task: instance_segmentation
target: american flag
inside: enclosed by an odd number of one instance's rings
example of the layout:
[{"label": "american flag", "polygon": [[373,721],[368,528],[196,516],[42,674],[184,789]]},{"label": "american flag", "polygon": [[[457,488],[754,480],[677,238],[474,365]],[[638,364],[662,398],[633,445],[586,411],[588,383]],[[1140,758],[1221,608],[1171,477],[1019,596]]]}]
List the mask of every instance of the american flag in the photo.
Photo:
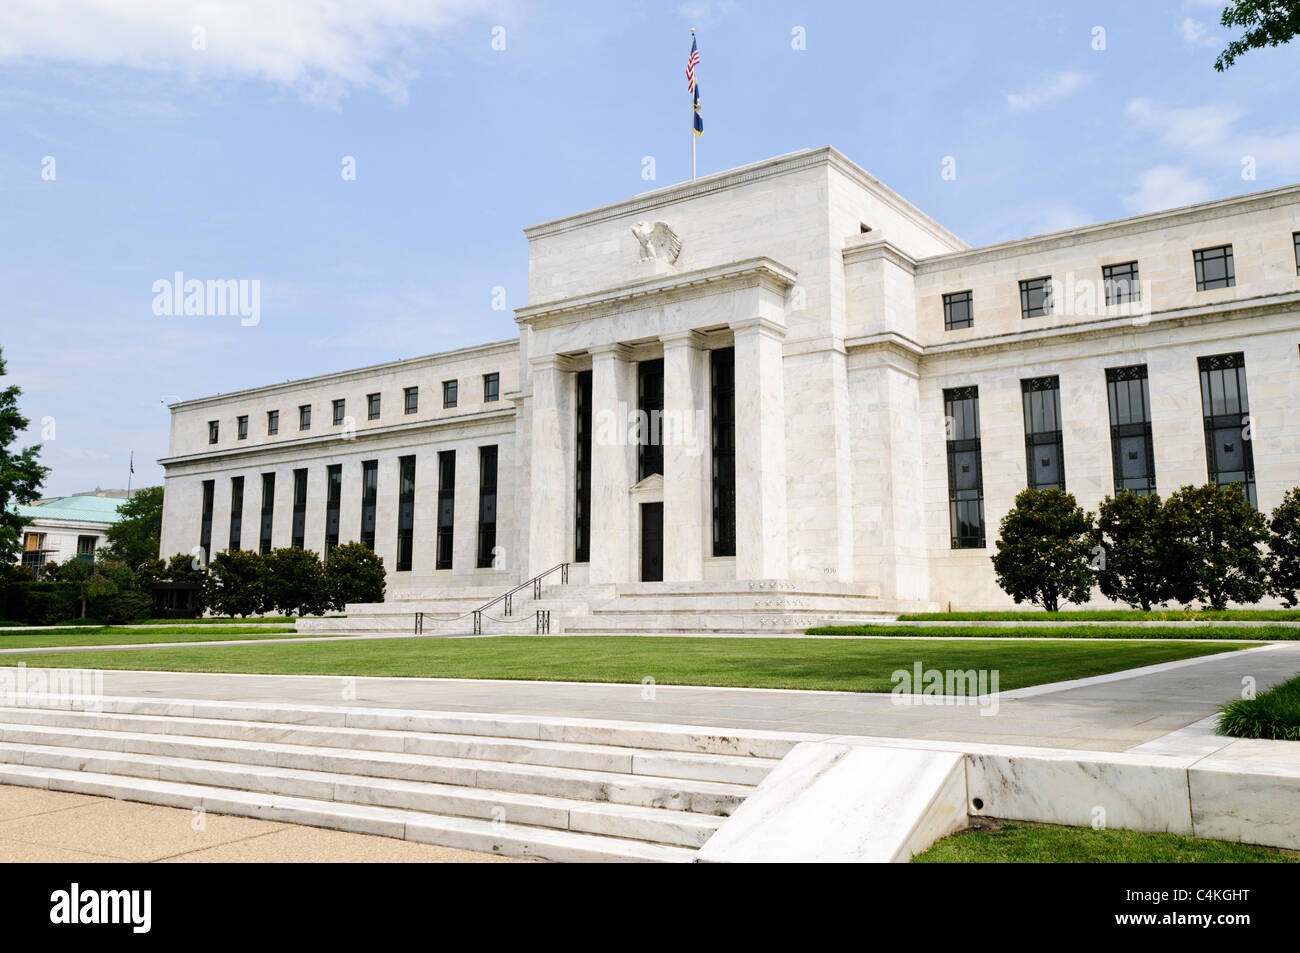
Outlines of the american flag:
[{"label": "american flag", "polygon": [[695,71],[700,62],[700,58],[695,37],[692,30],[692,46],[686,71],[686,75],[688,80],[688,91],[693,92],[696,86],[695,75]]}]

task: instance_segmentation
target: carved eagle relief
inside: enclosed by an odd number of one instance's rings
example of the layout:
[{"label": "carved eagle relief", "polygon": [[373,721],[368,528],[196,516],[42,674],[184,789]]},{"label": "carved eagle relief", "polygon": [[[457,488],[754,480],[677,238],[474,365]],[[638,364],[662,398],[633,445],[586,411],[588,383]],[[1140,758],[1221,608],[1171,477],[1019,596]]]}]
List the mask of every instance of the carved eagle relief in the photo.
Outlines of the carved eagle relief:
[{"label": "carved eagle relief", "polygon": [[640,260],[661,260],[671,264],[675,263],[681,251],[681,241],[672,229],[663,221],[656,221],[652,226],[643,220],[632,227],[632,232],[640,244]]}]

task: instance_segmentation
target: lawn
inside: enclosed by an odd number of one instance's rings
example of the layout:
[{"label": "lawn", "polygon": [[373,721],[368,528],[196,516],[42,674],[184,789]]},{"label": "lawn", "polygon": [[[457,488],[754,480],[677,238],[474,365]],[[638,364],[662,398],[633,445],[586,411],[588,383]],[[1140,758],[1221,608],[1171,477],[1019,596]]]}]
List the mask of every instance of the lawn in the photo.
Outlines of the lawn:
[{"label": "lawn", "polygon": [[1286,610],[1221,610],[1203,609],[1193,610],[1173,609],[1169,610],[1065,610],[1054,612],[1027,610],[980,612],[949,612],[904,614],[899,616],[899,621],[1154,621],[1289,621],[1300,622],[1300,609]]},{"label": "lawn", "polygon": [[913,863],[1300,863],[1300,853],[1271,848],[1164,833],[1160,834],[1009,822],[961,832],[938,841],[927,850],[913,858]]},{"label": "lawn", "polygon": [[1216,639],[1221,640],[1274,641],[1300,639],[1300,627],[1278,626],[1247,626],[1146,627],[1112,625],[1033,627],[1005,627],[954,625],[901,626],[901,625],[869,625],[821,626],[808,629],[808,635],[949,638],[955,637],[1001,639],[1012,638],[1053,639],[1133,639],[1146,641],[1169,639],[1192,640]]},{"label": "lawn", "polygon": [[394,639],[151,649],[22,656],[27,665],[209,672],[512,679],[639,683],[648,678],[659,684],[832,690],[854,692],[889,692],[894,671],[911,669],[919,661],[925,669],[997,670],[1001,690],[1107,673],[1152,664],[1230,651],[1246,647],[1172,642],[1054,642],[851,640],[642,637],[541,637],[515,636],[495,638]]},{"label": "lawn", "polygon": [[0,630],[0,649],[100,645],[135,644],[158,642],[193,642],[296,637],[297,633],[292,625],[250,629],[246,626],[173,626],[139,629],[113,626],[60,628],[37,631],[6,633]]},{"label": "lawn", "polygon": [[[196,619],[143,619],[124,624],[135,626],[182,626],[217,625],[223,626],[255,624],[292,624],[296,618],[291,616],[229,617],[207,617]],[[94,619],[74,619],[58,623],[58,628],[83,627],[98,627],[106,624]],[[11,621],[0,621],[0,629],[14,627],[31,627],[30,623]],[[345,616],[331,616],[331,618],[342,618]]]},{"label": "lawn", "polygon": [[1218,728],[1220,734],[1240,738],[1300,741],[1300,675],[1259,694],[1254,699],[1241,699],[1225,707],[1221,713]]}]

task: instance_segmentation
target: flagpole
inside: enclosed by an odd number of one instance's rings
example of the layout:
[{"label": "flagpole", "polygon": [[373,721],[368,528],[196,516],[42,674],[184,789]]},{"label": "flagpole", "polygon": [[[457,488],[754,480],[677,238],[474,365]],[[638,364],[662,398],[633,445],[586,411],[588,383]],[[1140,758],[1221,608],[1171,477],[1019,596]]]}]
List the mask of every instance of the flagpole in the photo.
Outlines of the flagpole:
[{"label": "flagpole", "polygon": [[[697,141],[698,137],[695,130],[695,113],[694,94],[692,98],[691,122],[690,133],[692,145],[692,181],[696,181],[696,155]],[[691,31],[693,42],[693,49],[695,40],[695,31],[693,27]],[[698,78],[692,84],[698,83]],[[691,92],[694,93],[694,87]]]}]

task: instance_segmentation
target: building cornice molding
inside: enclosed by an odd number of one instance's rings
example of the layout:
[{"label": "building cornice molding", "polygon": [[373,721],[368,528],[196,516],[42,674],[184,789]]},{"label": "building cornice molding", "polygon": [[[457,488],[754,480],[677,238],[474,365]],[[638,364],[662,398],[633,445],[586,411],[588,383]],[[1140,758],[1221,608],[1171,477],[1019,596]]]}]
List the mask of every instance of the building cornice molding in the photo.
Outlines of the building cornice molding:
[{"label": "building cornice molding", "polygon": [[746,332],[755,333],[775,338],[783,341],[788,330],[784,324],[764,316],[753,316],[748,318],[739,319],[730,323],[729,328],[737,339],[742,338]]},{"label": "building cornice molding", "polygon": [[879,239],[866,243],[858,243],[852,237],[842,252],[844,266],[879,260],[888,261],[910,273],[915,274],[918,262],[896,246],[886,240]]}]

